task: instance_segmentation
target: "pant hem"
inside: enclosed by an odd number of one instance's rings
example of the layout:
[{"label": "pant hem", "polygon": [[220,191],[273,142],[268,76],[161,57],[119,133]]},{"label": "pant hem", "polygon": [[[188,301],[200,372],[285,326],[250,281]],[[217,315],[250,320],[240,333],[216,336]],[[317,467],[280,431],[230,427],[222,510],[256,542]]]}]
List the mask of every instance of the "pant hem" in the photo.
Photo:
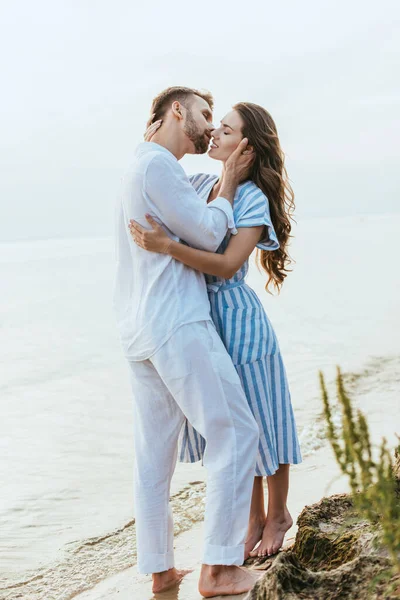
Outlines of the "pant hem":
[{"label": "pant hem", "polygon": [[222,565],[229,566],[233,565],[240,566],[244,564],[244,554],[245,546],[244,544],[236,546],[221,546],[206,544],[204,552],[203,564],[212,565]]},{"label": "pant hem", "polygon": [[138,558],[137,569],[138,573],[143,574],[150,574],[163,572],[168,570],[174,567],[174,552],[170,552],[166,554],[143,554]]}]

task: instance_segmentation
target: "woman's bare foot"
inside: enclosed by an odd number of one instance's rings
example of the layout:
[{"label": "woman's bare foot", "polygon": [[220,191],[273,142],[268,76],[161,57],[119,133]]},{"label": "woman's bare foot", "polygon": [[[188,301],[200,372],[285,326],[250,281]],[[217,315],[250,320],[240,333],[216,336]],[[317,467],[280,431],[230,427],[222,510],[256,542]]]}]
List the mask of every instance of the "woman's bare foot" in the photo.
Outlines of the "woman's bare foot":
[{"label": "woman's bare foot", "polygon": [[161,593],[166,591],[180,584],[184,576],[192,572],[194,570],[178,570],[173,568],[166,571],[159,573],[154,573],[152,576],[153,581],[152,592],[155,593]]},{"label": "woman's bare foot", "polygon": [[257,572],[253,572],[241,567],[235,566],[226,566],[218,565],[216,566],[202,565],[199,583],[199,591],[202,596],[206,598],[210,598],[214,596],[235,595],[245,593],[252,589],[257,581],[263,574]]},{"label": "woman's bare foot", "polygon": [[253,550],[249,555],[253,557],[261,557],[270,556],[277,553],[282,546],[286,532],[292,527],[293,521],[287,508],[283,511],[285,512],[272,515],[268,512],[263,532],[262,539],[258,547]]},{"label": "woman's bare foot", "polygon": [[245,553],[244,560],[246,561],[250,555],[251,551],[255,548],[262,538],[264,529],[266,522],[265,515],[263,519],[250,520],[246,541],[245,544]]}]

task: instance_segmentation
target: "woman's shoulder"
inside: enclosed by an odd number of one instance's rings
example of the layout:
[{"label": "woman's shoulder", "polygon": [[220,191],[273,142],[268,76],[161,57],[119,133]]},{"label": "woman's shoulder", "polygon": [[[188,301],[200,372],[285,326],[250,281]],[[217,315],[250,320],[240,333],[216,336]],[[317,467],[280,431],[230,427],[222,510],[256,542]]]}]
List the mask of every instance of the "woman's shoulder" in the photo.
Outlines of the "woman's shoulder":
[{"label": "woman's shoulder", "polygon": [[268,207],[268,198],[260,188],[252,181],[247,181],[239,185],[237,192],[238,198],[238,202],[241,206],[266,204]]},{"label": "woman's shoulder", "polygon": [[240,197],[255,196],[264,196],[265,198],[265,195],[261,189],[253,182],[253,181],[249,180],[242,183],[238,186],[238,190]]}]

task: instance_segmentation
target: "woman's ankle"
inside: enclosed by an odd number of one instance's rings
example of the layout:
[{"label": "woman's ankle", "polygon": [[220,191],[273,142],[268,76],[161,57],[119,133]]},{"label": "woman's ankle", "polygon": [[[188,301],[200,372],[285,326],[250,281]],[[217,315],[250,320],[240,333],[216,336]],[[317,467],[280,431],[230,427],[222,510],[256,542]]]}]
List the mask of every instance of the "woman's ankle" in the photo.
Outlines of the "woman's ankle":
[{"label": "woman's ankle", "polygon": [[291,516],[286,504],[285,506],[268,507],[267,516],[268,519],[273,520],[281,521],[286,520],[290,520]]},{"label": "woman's ankle", "polygon": [[253,514],[250,514],[249,522],[249,526],[251,527],[255,527],[260,525],[264,525],[264,524],[266,520],[267,516],[264,510],[260,510]]}]

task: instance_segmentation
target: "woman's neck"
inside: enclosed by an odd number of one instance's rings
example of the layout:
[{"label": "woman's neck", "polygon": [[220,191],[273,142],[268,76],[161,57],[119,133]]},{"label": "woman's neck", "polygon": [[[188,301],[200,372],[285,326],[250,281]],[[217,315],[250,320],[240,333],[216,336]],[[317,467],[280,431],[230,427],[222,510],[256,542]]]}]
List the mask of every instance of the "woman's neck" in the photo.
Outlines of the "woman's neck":
[{"label": "woman's neck", "polygon": [[214,184],[213,189],[214,194],[218,195],[220,190],[222,186],[225,173],[225,163],[223,163],[221,175],[220,176],[216,183]]},{"label": "woman's neck", "polygon": [[225,170],[225,164],[223,163],[222,173],[221,174],[219,178],[213,186],[210,192],[209,199],[208,197],[208,202],[209,202],[218,197],[220,190],[222,186]]}]

